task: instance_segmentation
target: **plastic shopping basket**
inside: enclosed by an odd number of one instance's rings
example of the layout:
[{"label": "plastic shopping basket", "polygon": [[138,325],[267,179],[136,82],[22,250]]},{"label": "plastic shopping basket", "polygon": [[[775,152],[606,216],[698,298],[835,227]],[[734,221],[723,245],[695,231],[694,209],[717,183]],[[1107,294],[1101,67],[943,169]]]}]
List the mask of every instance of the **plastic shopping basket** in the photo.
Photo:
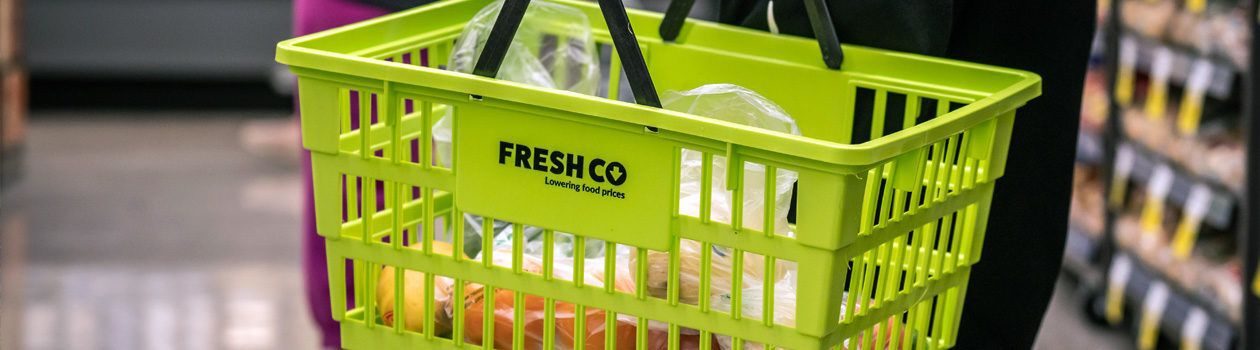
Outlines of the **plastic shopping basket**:
[{"label": "plastic shopping basket", "polygon": [[[953,346],[972,264],[979,259],[995,180],[1002,175],[1016,109],[1040,93],[1040,77],[1023,71],[846,45],[842,69],[829,69],[819,57],[819,42],[699,21],[686,21],[676,42],[641,32],[636,38],[643,60],[623,65],[646,67],[657,90],[685,90],[709,83],[735,83],[768,97],[798,121],[801,137],[620,101],[624,51],[610,55],[608,82],[598,97],[535,87],[442,69],[463,26],[489,0],[449,0],[280,43],[276,57],[298,76],[304,147],[311,151],[318,232],[326,239],[334,319],[340,323],[343,347],[373,349],[494,347],[491,341],[469,341],[469,317],[488,339],[499,333],[510,334],[513,348],[534,344],[525,333],[542,331],[541,348],[612,346],[632,336],[641,349],[650,341],[669,342],[671,350],[698,332],[701,348],[717,348],[708,341],[716,335],[792,349],[853,348],[937,348]],[[679,301],[679,245],[691,241],[732,250],[736,272],[756,258],[771,272],[779,264],[797,264],[795,326],[785,325],[768,312],[755,315],[718,310],[707,297],[694,304]],[[736,213],[731,224],[710,218],[711,195],[745,196],[744,163],[764,164],[768,174],[788,170],[798,173],[794,237],[775,234],[771,218],[754,231]],[[543,273],[523,270],[520,234],[514,237],[510,268],[496,266],[488,248],[479,260],[432,249],[434,239],[451,240],[455,251],[464,251],[464,213],[490,218],[544,229]],[[425,313],[422,333],[381,322],[381,309],[401,314],[406,303],[419,302],[439,309],[433,293],[425,293],[422,301],[403,300],[402,282],[395,285],[397,300],[378,309],[376,286],[384,265],[401,280],[404,269],[423,272],[424,290],[432,291],[437,277],[454,278],[453,329],[446,335],[435,331],[435,315]],[[550,243],[569,232],[579,252],[589,239],[605,241],[606,253],[626,246],[638,256],[636,266],[618,266],[618,259],[605,259],[602,267],[574,261],[575,277],[591,269],[605,272],[604,287],[552,274],[555,254]],[[563,177],[499,162],[504,143],[585,156],[588,176],[564,178],[596,192],[576,191],[543,183],[546,177]],[[725,156],[728,194],[711,193],[712,162],[705,162],[700,217],[679,214],[680,151],[702,151],[706,160]],[[669,253],[668,297],[649,296],[642,283],[629,292],[613,288],[614,273],[629,273],[643,282],[650,252]],[[499,291],[513,300],[509,325],[495,324],[492,308],[465,311],[466,293],[474,284],[486,286],[485,299]],[[598,4],[565,0],[551,0],[586,12],[601,50],[637,47],[609,31]],[[454,116],[454,161],[449,168],[436,161],[432,125],[447,112]],[[562,342],[563,336],[583,333],[631,319],[631,331],[603,332],[597,342]],[[639,29],[661,27],[662,14],[631,10],[628,23]],[[731,304],[740,306],[750,298],[775,302],[772,285],[753,298],[732,287]],[[537,298],[546,305],[541,323],[525,323],[525,305]],[[576,317],[562,325],[557,319],[561,306],[582,316],[599,309],[598,317]],[[764,219],[774,217],[774,205],[765,205]],[[741,213],[743,200],[733,200],[732,212]],[[710,279],[712,270],[702,265],[701,279]],[[766,176],[766,188],[774,188],[775,176]]]}]

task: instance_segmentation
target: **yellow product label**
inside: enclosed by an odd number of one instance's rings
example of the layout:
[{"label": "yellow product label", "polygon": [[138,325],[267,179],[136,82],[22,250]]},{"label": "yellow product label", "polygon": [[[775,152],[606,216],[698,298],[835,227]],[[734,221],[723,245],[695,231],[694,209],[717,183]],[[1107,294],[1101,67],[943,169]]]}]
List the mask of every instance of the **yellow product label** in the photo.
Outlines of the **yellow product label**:
[{"label": "yellow product label", "polygon": [[1185,5],[1185,10],[1191,13],[1195,13],[1196,14],[1201,13],[1205,10],[1206,6],[1206,0],[1186,0]]},{"label": "yellow product label", "polygon": [[1120,208],[1124,203],[1124,195],[1127,189],[1128,182],[1123,178],[1117,176],[1113,179],[1110,193],[1109,194],[1109,199],[1110,205],[1114,208]]},{"label": "yellow product label", "polygon": [[1163,198],[1148,198],[1148,201],[1144,205],[1141,217],[1141,228],[1144,235],[1154,235],[1161,232],[1161,226],[1163,219]]},{"label": "yellow product label", "polygon": [[1138,349],[1145,350],[1155,349],[1155,346],[1158,334],[1159,322],[1158,318],[1152,316],[1151,313],[1144,313],[1139,326],[1138,345]]},{"label": "yellow product label", "polygon": [[1114,287],[1108,289],[1107,296],[1107,302],[1105,316],[1108,322],[1112,324],[1119,324],[1123,319],[1123,288],[1118,288]]},{"label": "yellow product label", "polygon": [[1179,224],[1176,230],[1172,244],[1173,256],[1182,260],[1188,259],[1198,235],[1201,219],[1193,218],[1186,216]]},{"label": "yellow product label", "polygon": [[1149,86],[1144,111],[1148,118],[1155,121],[1159,121],[1164,120],[1165,116],[1167,101],[1167,83],[1163,81],[1156,81],[1152,80]]},{"label": "yellow product label", "polygon": [[1132,102],[1134,86],[1134,67],[1130,65],[1121,65],[1117,73],[1115,96],[1117,104],[1121,106],[1129,106]]},{"label": "yellow product label", "polygon": [[1177,130],[1181,135],[1186,136],[1195,134],[1198,130],[1202,114],[1203,94],[1188,92],[1183,97],[1180,107],[1177,122]]}]

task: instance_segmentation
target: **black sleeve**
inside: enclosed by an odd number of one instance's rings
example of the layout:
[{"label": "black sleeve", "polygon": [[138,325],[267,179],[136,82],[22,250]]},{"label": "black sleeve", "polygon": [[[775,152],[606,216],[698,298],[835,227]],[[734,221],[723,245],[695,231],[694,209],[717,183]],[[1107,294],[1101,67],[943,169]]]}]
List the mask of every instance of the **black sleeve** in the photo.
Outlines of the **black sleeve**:
[{"label": "black sleeve", "polygon": [[1095,1],[1005,0],[957,0],[955,24],[947,56],[963,60],[1016,68],[1038,73],[1043,78],[1042,95],[1018,110],[1008,155],[1005,175],[996,182],[981,260],[972,269],[957,345],[958,349],[1031,349],[1057,280],[1066,237],[1076,143],[1084,78],[1095,21]]},{"label": "black sleeve", "polygon": [[[900,51],[936,55],[944,55],[951,28],[953,0],[901,0],[889,1],[867,0],[826,0],[841,43],[884,48]],[[719,0],[719,22],[764,30],[768,30],[767,8],[771,0]],[[814,37],[802,0],[773,0],[774,18],[780,33],[801,36]]]}]

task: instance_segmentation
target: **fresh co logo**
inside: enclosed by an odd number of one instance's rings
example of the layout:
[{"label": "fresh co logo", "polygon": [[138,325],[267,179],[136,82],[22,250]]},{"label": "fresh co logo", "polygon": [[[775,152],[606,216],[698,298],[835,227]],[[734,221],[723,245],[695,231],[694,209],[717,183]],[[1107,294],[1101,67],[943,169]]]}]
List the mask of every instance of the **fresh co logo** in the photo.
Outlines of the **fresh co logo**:
[{"label": "fresh co logo", "polygon": [[563,175],[581,180],[586,176],[598,183],[607,183],[614,186],[619,186],[627,182],[628,172],[624,165],[616,161],[609,161],[599,158],[592,157],[588,164],[585,156],[509,142],[499,141],[498,163],[505,166],[510,162],[513,166],[556,175]]}]

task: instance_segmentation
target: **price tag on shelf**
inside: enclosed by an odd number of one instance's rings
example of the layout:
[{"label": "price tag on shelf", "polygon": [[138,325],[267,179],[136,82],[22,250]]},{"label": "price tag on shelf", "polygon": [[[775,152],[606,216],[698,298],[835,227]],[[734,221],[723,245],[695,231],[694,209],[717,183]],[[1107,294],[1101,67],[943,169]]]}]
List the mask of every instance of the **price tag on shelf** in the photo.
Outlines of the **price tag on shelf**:
[{"label": "price tag on shelf", "polygon": [[1127,106],[1132,102],[1138,49],[1136,39],[1129,36],[1125,36],[1120,40],[1118,60],[1119,65],[1117,75],[1115,97],[1117,103],[1121,106]]},{"label": "price tag on shelf", "polygon": [[1210,85],[1214,69],[1213,65],[1208,59],[1200,58],[1193,65],[1187,80],[1178,116],[1177,129],[1181,135],[1191,135],[1197,132],[1200,123],[1205,94]]},{"label": "price tag on shelf", "polygon": [[1158,235],[1162,233],[1165,203],[1173,182],[1173,173],[1170,167],[1165,163],[1160,163],[1154,170],[1147,183],[1147,196],[1141,216],[1141,224],[1142,234],[1141,243],[1144,248],[1149,248],[1157,242]]},{"label": "price tag on shelf", "polygon": [[1150,69],[1150,80],[1146,97],[1145,112],[1148,118],[1152,120],[1164,120],[1166,111],[1168,83],[1172,68],[1174,59],[1173,52],[1165,46],[1159,46],[1153,56]]},{"label": "price tag on shelf", "polygon": [[1139,325],[1138,344],[1138,348],[1144,350],[1149,350],[1154,349],[1158,338],[1160,322],[1168,302],[1168,286],[1162,282],[1156,282],[1149,287],[1145,297],[1141,319]]},{"label": "price tag on shelf", "polygon": [[1200,307],[1193,307],[1189,312],[1181,330],[1182,350],[1200,350],[1203,338],[1206,334],[1208,323],[1208,318],[1206,313]]},{"label": "price tag on shelf", "polygon": [[1118,208],[1123,205],[1128,182],[1135,160],[1134,150],[1127,144],[1122,144],[1116,148],[1111,190],[1109,194],[1109,200],[1113,208]]},{"label": "price tag on shelf", "polygon": [[1203,13],[1206,7],[1207,0],[1185,0],[1185,7],[1186,11],[1194,14],[1198,14]]},{"label": "price tag on shelf", "polygon": [[1113,259],[1108,276],[1108,280],[1107,297],[1105,315],[1106,319],[1113,324],[1118,324],[1122,321],[1124,300],[1124,291],[1132,272],[1132,263],[1127,255],[1120,254]]},{"label": "price tag on shelf", "polygon": [[1212,191],[1207,185],[1200,183],[1192,188],[1186,200],[1182,217],[1175,232],[1172,247],[1174,257],[1184,260],[1189,257],[1196,241],[1200,226],[1210,207],[1212,196]]}]

